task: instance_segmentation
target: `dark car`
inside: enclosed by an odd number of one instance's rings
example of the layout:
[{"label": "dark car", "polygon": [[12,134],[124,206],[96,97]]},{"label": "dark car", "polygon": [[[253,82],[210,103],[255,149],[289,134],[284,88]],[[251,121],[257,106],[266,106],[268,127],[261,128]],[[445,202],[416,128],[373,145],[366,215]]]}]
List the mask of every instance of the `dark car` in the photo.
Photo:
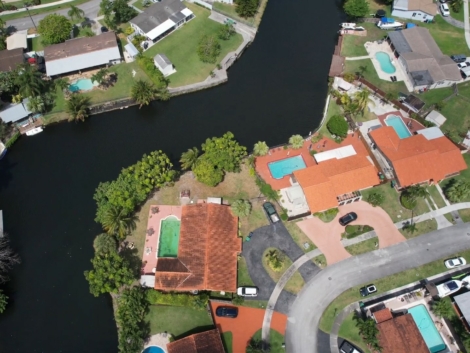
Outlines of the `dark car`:
[{"label": "dark car", "polygon": [[108,28],[104,26],[102,26],[101,29],[101,33],[105,33],[108,32]]},{"label": "dark car", "polygon": [[263,208],[267,216],[270,223],[274,223],[279,222],[280,219],[274,206],[271,202],[266,202],[263,204]]},{"label": "dark car", "polygon": [[364,297],[374,293],[377,292],[377,289],[375,285],[374,284],[370,284],[368,285],[363,287],[359,289],[361,296],[363,296]]},{"label": "dark car", "polygon": [[343,226],[345,226],[353,221],[357,219],[357,214],[353,212],[350,212],[339,219],[339,223]]},{"label": "dark car", "polygon": [[220,317],[224,317],[235,318],[238,316],[238,308],[234,307],[227,307],[221,306],[216,309],[216,315]]},{"label": "dark car", "polygon": [[457,54],[459,55],[454,55],[450,56],[453,61],[457,63],[465,62],[467,58],[464,54]]}]

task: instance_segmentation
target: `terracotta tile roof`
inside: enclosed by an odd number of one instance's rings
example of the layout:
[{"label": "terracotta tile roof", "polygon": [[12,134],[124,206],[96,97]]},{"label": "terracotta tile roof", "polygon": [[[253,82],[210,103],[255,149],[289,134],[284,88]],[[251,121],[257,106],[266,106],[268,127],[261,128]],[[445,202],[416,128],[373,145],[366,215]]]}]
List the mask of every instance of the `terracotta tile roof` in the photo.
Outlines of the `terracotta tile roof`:
[{"label": "terracotta tile roof", "polygon": [[448,138],[444,136],[429,140],[421,134],[416,135],[403,139],[399,139],[393,127],[388,126],[384,126],[369,133],[379,149],[392,164],[398,179],[400,186],[404,187],[419,183],[432,181],[437,182],[443,179],[447,176],[461,171],[467,168],[466,164],[462,156],[460,151]]},{"label": "terracotta tile roof", "polygon": [[380,346],[382,347],[381,353],[401,353],[405,352],[422,353],[430,353],[410,313],[390,320],[385,321],[377,325],[379,332],[378,337]]},{"label": "terracotta tile roof", "polygon": [[183,205],[182,212],[180,234],[177,259],[161,258],[157,260],[157,270],[155,276],[155,289],[184,291],[195,290],[207,290],[235,292],[237,285],[237,255],[242,250],[241,240],[238,236],[238,219],[232,213],[228,206],[212,204]]},{"label": "terracotta tile roof", "polygon": [[386,308],[381,310],[380,310],[373,313],[373,315],[377,324],[392,319],[393,317],[391,313],[390,309]]},{"label": "terracotta tile roof", "polygon": [[355,155],[346,158],[338,159],[334,158],[320,163],[316,165],[294,172],[295,177],[302,188],[306,197],[311,213],[322,211],[339,205],[336,197],[347,193],[367,188],[379,184],[380,182],[377,169],[364,155]]},{"label": "terracotta tile roof", "polygon": [[216,329],[192,335],[176,341],[167,344],[167,349],[168,353],[225,353],[225,351],[221,339],[219,331]]}]

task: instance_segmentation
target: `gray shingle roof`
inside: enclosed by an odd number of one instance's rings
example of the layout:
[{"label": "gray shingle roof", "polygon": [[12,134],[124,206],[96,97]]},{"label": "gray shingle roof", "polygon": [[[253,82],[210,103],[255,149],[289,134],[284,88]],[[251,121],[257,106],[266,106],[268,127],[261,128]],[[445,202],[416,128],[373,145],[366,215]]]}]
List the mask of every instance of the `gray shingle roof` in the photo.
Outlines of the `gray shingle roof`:
[{"label": "gray shingle roof", "polygon": [[154,59],[161,68],[164,69],[168,66],[171,66],[172,64],[170,60],[163,54],[157,54],[154,58]]},{"label": "gray shingle roof", "polygon": [[[143,31],[147,33],[161,24],[167,20],[174,15],[179,16],[177,14],[186,8],[183,3],[179,0],[163,0],[154,4],[153,4],[147,8],[141,13],[134,18],[129,21],[139,27]],[[172,20],[176,23],[179,21]]]}]

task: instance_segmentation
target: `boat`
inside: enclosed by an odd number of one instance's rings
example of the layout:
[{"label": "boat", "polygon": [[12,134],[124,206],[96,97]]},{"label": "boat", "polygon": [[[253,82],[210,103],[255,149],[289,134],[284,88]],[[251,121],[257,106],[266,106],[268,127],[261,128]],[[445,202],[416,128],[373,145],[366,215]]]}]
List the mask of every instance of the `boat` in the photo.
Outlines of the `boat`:
[{"label": "boat", "polygon": [[357,24],[355,23],[341,23],[340,25],[343,31],[344,30],[362,31],[366,30],[365,29],[365,28],[361,26],[357,26]]},{"label": "boat", "polygon": [[7,151],[7,149],[5,145],[1,142],[0,143],[0,160],[4,157]]},{"label": "boat", "polygon": [[37,127],[35,128],[30,130],[26,132],[27,137],[28,136],[32,136],[37,134],[43,131],[43,128],[41,127]]},{"label": "boat", "polygon": [[463,284],[463,282],[459,280],[451,280],[437,286],[436,287],[439,297],[442,298],[454,293],[458,291],[462,288]]},{"label": "boat", "polygon": [[400,22],[395,21],[393,18],[389,18],[383,17],[377,23],[377,27],[378,27],[382,29],[396,29],[403,28],[404,26],[404,24]]}]

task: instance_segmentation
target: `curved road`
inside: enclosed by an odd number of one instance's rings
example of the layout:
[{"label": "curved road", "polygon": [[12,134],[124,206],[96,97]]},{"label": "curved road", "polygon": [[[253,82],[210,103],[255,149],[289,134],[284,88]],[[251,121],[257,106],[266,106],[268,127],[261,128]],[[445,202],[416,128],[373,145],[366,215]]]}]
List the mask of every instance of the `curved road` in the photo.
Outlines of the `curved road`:
[{"label": "curved road", "polygon": [[[321,316],[333,299],[349,288],[431,262],[470,248],[470,224],[463,224],[432,232],[409,240],[390,247],[378,250],[345,260],[328,267],[320,272],[304,286],[291,308],[289,314],[286,332],[286,351],[290,353],[305,353],[326,352],[331,350],[323,344],[319,347],[319,336],[324,335],[318,328]],[[422,278],[417,274],[417,279]]]}]

